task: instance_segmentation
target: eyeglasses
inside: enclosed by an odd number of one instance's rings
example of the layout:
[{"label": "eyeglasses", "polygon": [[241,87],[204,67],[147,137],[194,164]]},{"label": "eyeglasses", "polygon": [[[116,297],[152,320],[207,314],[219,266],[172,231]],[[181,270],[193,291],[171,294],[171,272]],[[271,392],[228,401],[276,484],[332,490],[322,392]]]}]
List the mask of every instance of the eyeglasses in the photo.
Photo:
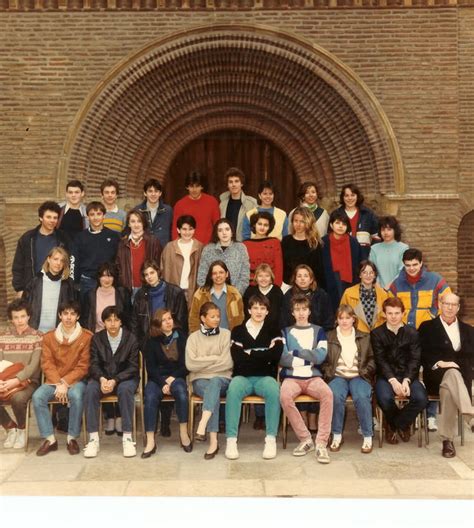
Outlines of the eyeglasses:
[{"label": "eyeglasses", "polygon": [[459,303],[453,303],[443,302],[440,304],[442,304],[450,308],[454,308],[459,306]]}]

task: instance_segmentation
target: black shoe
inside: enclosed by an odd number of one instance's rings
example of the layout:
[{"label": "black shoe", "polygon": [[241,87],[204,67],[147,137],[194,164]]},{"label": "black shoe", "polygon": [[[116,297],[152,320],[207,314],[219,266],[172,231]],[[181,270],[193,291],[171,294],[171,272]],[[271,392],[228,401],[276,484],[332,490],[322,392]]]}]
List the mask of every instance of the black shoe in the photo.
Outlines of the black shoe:
[{"label": "black shoe", "polygon": [[[105,435],[110,436],[116,433],[115,429],[110,429],[112,430],[105,430]],[[118,432],[117,433],[118,435]]]},{"label": "black shoe", "polygon": [[186,446],[182,444],[182,442],[180,442],[181,444],[181,446],[186,453],[191,453],[193,449],[193,445],[191,441],[190,444],[186,445]]},{"label": "black shoe", "polygon": [[197,441],[201,442],[205,442],[207,439],[207,438],[206,434],[203,434],[195,433],[194,438]]},{"label": "black shoe", "polygon": [[204,459],[206,460],[210,460],[214,458],[217,454],[219,451],[219,446],[217,446],[217,447],[213,452],[209,453],[205,453],[204,455]]},{"label": "black shoe", "polygon": [[141,455],[141,458],[144,459],[150,458],[150,457],[156,453],[156,451],[157,447],[155,443],[155,445],[152,450],[151,450],[147,452],[144,451]]},{"label": "black shoe", "polygon": [[160,427],[160,433],[162,437],[171,437],[170,423],[164,424],[163,422]]},{"label": "black shoe", "polygon": [[448,440],[444,440],[443,442],[442,440],[442,456],[446,458],[452,458],[456,456],[456,453],[454,445],[452,441]]}]

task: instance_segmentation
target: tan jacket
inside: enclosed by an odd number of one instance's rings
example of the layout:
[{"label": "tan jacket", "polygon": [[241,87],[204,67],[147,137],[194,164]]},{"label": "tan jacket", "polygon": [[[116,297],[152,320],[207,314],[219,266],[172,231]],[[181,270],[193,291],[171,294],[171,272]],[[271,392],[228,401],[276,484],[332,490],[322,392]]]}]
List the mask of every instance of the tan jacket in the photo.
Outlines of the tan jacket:
[{"label": "tan jacket", "polygon": [[[182,271],[184,263],[184,258],[180,249],[178,239],[169,242],[165,247],[161,255],[161,273],[164,280],[179,287],[180,285]],[[190,266],[189,285],[187,293],[187,299],[188,307],[191,306],[192,299],[197,287],[197,274],[201,255],[204,245],[196,239],[193,239],[190,257]]]},{"label": "tan jacket", "polygon": [[383,302],[390,296],[388,292],[376,284],[375,286],[376,296],[376,306],[372,325],[369,329],[360,298],[360,285],[358,284],[345,290],[341,299],[340,305],[345,304],[353,308],[358,319],[357,328],[359,331],[368,333],[372,330],[383,324],[386,320],[385,314],[382,309]]},{"label": "tan jacket", "polygon": [[41,366],[44,373],[45,383],[50,384],[57,384],[62,379],[69,385],[73,385],[87,376],[90,362],[90,346],[93,335],[90,331],[82,328],[78,336],[70,343],[58,339],[57,329],[46,333],[43,338],[43,350],[41,358]]},{"label": "tan jacket", "polygon": [[[226,311],[229,324],[229,330],[242,323],[244,319],[244,310],[242,297],[236,288],[227,284]],[[212,301],[210,291],[207,291],[200,287],[195,293],[193,297],[189,317],[189,332],[194,332],[200,328],[200,323],[199,314],[200,308],[205,302]]]}]

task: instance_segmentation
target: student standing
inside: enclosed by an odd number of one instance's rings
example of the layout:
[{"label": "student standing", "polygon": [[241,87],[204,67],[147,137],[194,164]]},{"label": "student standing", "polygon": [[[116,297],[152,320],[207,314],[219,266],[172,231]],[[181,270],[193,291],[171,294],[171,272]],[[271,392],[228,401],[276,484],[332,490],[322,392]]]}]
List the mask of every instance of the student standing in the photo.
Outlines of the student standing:
[{"label": "student standing", "polygon": [[172,207],[164,202],[162,195],[163,194],[161,182],[155,178],[151,178],[146,181],[143,187],[143,191],[145,200],[134,208],[139,210],[147,216],[148,223],[151,232],[160,242],[163,249],[169,241],[171,236],[171,227],[173,215],[173,211]]},{"label": "student standing", "polygon": [[105,180],[101,184],[100,189],[103,203],[106,209],[106,213],[104,219],[104,226],[114,231],[122,233],[126,225],[126,215],[125,211],[119,208],[117,204],[117,200],[120,190],[119,184],[117,180],[110,178]]},{"label": "student standing", "polygon": [[16,249],[12,265],[12,284],[15,291],[21,295],[26,286],[41,269],[45,260],[52,249],[56,247],[61,247],[67,250],[69,246],[69,239],[63,232],[57,230],[58,220],[61,210],[59,205],[53,201],[46,201],[40,205],[38,209],[39,225],[35,228],[26,232],[19,238]]},{"label": "student standing", "polygon": [[58,228],[65,233],[72,242],[75,239],[76,235],[88,227],[89,223],[85,204],[83,202],[84,195],[85,193],[83,184],[78,180],[70,180],[66,185],[66,201],[59,204],[61,208],[58,224]]},{"label": "student standing", "polygon": [[[316,183],[312,181],[307,181],[302,183],[297,193],[297,197],[299,200],[299,206],[308,208],[310,212],[314,215],[319,236],[320,239],[327,234],[329,219],[329,215],[327,211],[318,204],[318,201],[321,197]],[[292,226],[292,218],[294,211],[293,209],[288,215],[289,221],[289,229],[290,233],[293,233]]]},{"label": "student standing", "polygon": [[220,195],[220,216],[226,218],[232,225],[236,236],[236,240],[240,242],[243,240],[242,234],[243,222],[246,213],[257,206],[257,202],[255,198],[245,195],[242,189],[245,182],[245,175],[240,169],[233,167],[226,172],[225,176],[228,190]]},{"label": "student standing", "polygon": [[194,217],[196,221],[196,225],[195,238],[204,244],[208,244],[210,241],[214,224],[220,217],[219,205],[216,199],[212,196],[203,192],[205,185],[203,176],[198,171],[193,171],[185,178],[185,185],[188,195],[176,202],[174,209],[172,231],[172,237],[174,241],[178,236],[177,229],[177,219],[183,215],[189,215]]}]

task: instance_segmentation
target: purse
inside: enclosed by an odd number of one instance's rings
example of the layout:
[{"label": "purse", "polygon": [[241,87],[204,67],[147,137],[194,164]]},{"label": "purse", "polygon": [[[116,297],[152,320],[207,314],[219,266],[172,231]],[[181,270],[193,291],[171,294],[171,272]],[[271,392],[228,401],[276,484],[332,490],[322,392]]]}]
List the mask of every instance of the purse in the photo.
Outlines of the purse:
[{"label": "purse", "polygon": [[[25,368],[24,364],[20,362],[16,362],[18,363],[13,363],[0,372],[0,381],[6,381],[15,378],[18,373]],[[0,391],[0,401],[4,402],[8,402],[14,394],[25,389],[31,382],[30,378],[26,380],[20,381],[19,385],[11,389],[4,391]]]}]

